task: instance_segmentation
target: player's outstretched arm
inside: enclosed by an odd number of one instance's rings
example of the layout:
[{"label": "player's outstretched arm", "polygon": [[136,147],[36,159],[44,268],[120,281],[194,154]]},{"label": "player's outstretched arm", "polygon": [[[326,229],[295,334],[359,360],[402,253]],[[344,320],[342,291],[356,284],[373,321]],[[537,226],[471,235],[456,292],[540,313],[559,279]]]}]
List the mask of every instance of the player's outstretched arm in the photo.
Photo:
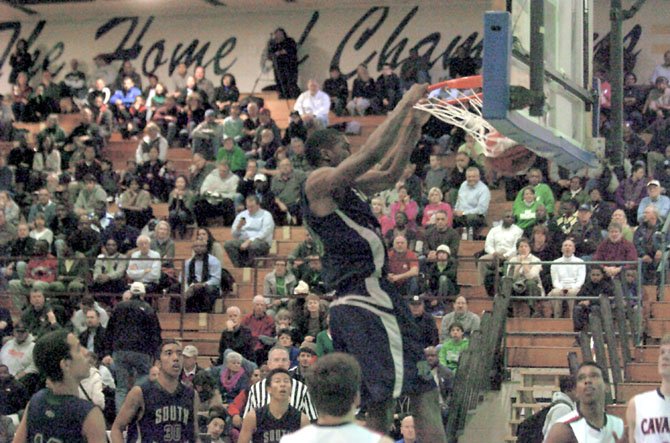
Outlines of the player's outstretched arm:
[{"label": "player's outstretched arm", "polygon": [[22,418],[14,434],[13,443],[26,443],[28,438],[27,423],[27,418],[30,406],[30,402],[26,407]]},{"label": "player's outstretched arm", "polygon": [[355,180],[370,170],[375,164],[379,162],[395,143],[399,132],[406,117],[418,101],[424,97],[426,89],[425,85],[414,85],[403,97],[401,101],[383,123],[373,132],[360,150],[354,154],[350,155],[335,167],[322,167],[313,172],[306,181],[305,188],[310,207],[317,216],[324,216],[336,209],[331,197],[336,193],[353,185]]},{"label": "player's outstretched arm", "polygon": [[111,439],[112,443],[124,443],[123,431],[137,415],[138,411],[143,410],[144,406],[143,396],[141,388],[139,386],[135,386],[130,391],[126,397],[120,410],[111,428]]},{"label": "player's outstretched arm", "polygon": [[569,443],[575,441],[573,433],[570,426],[564,423],[555,423],[551,428],[550,432],[546,437],[543,443]]},{"label": "player's outstretched arm", "polygon": [[238,440],[238,443],[251,443],[251,441],[253,434],[256,430],[257,423],[255,411],[253,409],[247,413],[244,418],[243,423]]},{"label": "player's outstretched arm", "polygon": [[107,443],[107,438],[105,428],[105,421],[102,412],[98,407],[94,407],[89,413],[84,421],[82,431],[83,434],[89,443]]},{"label": "player's outstretched arm", "polygon": [[411,118],[408,126],[403,127],[394,146],[387,154],[382,161],[382,165],[381,169],[369,171],[355,181],[357,188],[368,195],[371,195],[383,191],[392,187],[399,179],[404,169],[408,162],[412,152],[421,136],[422,128],[430,117],[429,113],[415,109],[412,109],[410,114]]}]

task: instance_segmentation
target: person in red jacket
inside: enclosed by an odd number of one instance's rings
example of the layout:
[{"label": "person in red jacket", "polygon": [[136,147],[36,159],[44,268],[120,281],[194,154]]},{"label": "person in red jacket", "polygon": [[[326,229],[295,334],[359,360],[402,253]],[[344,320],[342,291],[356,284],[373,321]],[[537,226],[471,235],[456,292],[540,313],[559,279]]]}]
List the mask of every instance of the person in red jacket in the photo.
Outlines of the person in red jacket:
[{"label": "person in red jacket", "polygon": [[249,329],[253,338],[254,343],[253,348],[255,355],[255,362],[261,363],[267,360],[267,350],[259,339],[262,336],[274,337],[275,329],[275,323],[273,318],[266,314],[266,307],[265,298],[261,295],[256,295],[253,299],[253,311],[245,316],[240,323]]},{"label": "person in red jacket", "polygon": [[[600,243],[593,257],[593,261],[636,261],[638,256],[637,251],[633,243],[623,238],[622,227],[619,223],[614,222],[609,225],[607,238]],[[606,275],[611,278],[617,277],[626,266],[608,265],[603,265],[603,269]]]}]

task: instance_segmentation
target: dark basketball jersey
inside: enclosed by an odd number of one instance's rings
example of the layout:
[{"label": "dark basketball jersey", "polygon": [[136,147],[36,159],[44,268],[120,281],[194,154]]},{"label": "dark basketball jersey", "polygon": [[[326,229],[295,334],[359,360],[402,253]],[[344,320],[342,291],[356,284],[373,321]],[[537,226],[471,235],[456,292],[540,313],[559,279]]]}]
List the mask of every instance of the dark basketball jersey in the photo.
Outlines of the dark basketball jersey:
[{"label": "dark basketball jersey", "polygon": [[255,409],[256,417],[256,430],[253,435],[252,440],[253,443],[279,443],[282,436],[300,430],[301,412],[294,407],[289,405],[288,409],[284,415],[278,419],[271,414],[269,408],[269,404],[260,408]]},{"label": "dark basketball jersey", "polygon": [[87,440],[82,434],[83,423],[89,413],[95,406],[90,402],[74,396],[53,394],[49,389],[42,389],[33,396],[30,401],[27,420],[28,442],[71,443],[86,442]]},{"label": "dark basketball jersey", "polygon": [[194,390],[180,383],[174,393],[170,393],[164,390],[157,381],[147,381],[141,385],[144,402],[144,412],[138,424],[140,438],[143,443],[153,443],[174,442],[191,443],[195,441],[194,434]]},{"label": "dark basketball jersey", "polygon": [[328,287],[342,293],[352,292],[353,288],[359,288],[365,278],[372,277],[379,278],[386,274],[387,257],[379,222],[372,212],[366,197],[353,189],[349,188],[335,201],[339,209],[324,217],[317,217],[311,212],[303,189],[303,212],[307,225],[314,237],[315,241],[320,242],[323,249],[323,278]]}]

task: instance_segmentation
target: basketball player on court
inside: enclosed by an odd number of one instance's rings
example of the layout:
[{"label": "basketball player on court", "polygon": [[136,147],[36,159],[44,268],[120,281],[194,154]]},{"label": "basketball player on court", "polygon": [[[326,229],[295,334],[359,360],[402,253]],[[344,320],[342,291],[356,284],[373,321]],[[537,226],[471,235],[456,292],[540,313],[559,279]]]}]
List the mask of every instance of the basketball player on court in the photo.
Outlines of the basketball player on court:
[{"label": "basketball player on court", "polygon": [[163,340],[160,349],[160,370],[156,381],[148,381],[132,388],[125,400],[112,426],[111,433],[112,443],[124,443],[123,431],[128,426],[137,426],[139,441],[148,442],[173,442],[192,443],[199,441],[198,437],[197,422],[195,415],[199,405],[199,398],[192,388],[186,386],[180,382],[180,377],[183,361],[181,345],[174,340]]},{"label": "basketball player on court", "polygon": [[387,256],[379,224],[366,197],[394,187],[421,134],[421,128],[430,117],[428,113],[412,109],[414,105],[426,95],[426,85],[414,85],[404,96],[399,104],[356,153],[351,154],[347,140],[341,133],[330,129],[315,131],[307,141],[306,158],[316,170],[309,175],[304,188],[303,211],[310,232],[323,247],[323,276],[330,289],[336,290],[336,300],[330,304],[330,324],[335,350],[352,354],[357,358],[363,371],[362,401],[368,412],[368,426],[383,433],[389,431],[393,399],[403,395],[411,395],[421,441],[436,443],[446,440],[439,413],[437,391],[428,365],[423,356],[420,334],[407,306],[387,277]]},{"label": "basketball player on court", "polygon": [[87,442],[102,443],[106,442],[105,424],[102,412],[91,402],[77,398],[80,382],[89,376],[90,365],[77,337],[66,330],[61,329],[49,333],[40,338],[35,345],[33,352],[34,361],[41,374],[47,378],[48,387],[37,392],[31,399],[14,436],[14,443],[39,442],[65,442],[70,443]]},{"label": "basketball player on court", "polygon": [[628,443],[659,443],[670,442],[670,334],[666,334],[661,340],[658,362],[658,370],[662,380],[659,388],[635,396],[629,401],[626,413],[626,420],[628,427]]},{"label": "basketball player on court", "polygon": [[249,411],[245,416],[239,438],[237,443],[278,443],[282,436],[296,431],[309,424],[309,418],[294,407],[289,404],[292,384],[292,378],[288,370],[281,368],[271,370],[264,382],[271,398],[269,404]]},{"label": "basketball player on court", "polygon": [[627,441],[623,422],[620,418],[605,413],[605,391],[606,387],[603,377],[602,369],[595,362],[583,362],[577,371],[575,392],[578,402],[577,409],[561,418],[553,426],[545,439],[545,443],[623,443]]},{"label": "basketball player on court", "polygon": [[[329,443],[340,442],[363,443],[394,443],[389,437],[362,427],[355,422],[355,412],[360,402],[361,370],[360,366],[354,357],[343,353],[336,352],[320,357],[307,374],[307,383],[319,416],[316,424],[309,425],[294,433],[283,437],[279,443]],[[427,440],[431,443],[439,440]]]}]

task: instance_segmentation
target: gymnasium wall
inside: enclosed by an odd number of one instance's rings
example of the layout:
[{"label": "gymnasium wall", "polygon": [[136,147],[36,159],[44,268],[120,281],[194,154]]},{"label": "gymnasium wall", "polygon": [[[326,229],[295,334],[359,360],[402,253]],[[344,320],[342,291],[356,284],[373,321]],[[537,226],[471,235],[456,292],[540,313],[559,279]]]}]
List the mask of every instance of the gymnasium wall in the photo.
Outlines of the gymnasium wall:
[{"label": "gymnasium wall", "polygon": [[[398,6],[290,11],[238,12],[211,16],[169,17],[162,11],[154,16],[134,16],[130,10],[125,17],[108,16],[102,10],[99,19],[83,21],[61,15],[57,18],[39,19],[16,22],[0,20],[0,92],[8,91],[9,58],[17,38],[29,39],[30,52],[38,54],[35,70],[40,70],[45,59],[58,80],[69,70],[67,63],[72,57],[81,60],[85,71],[91,68],[93,55],[103,53],[118,61],[128,57],[142,74],[154,73],[166,80],[180,61],[192,65],[205,64],[208,76],[218,86],[218,79],[225,71],[235,74],[241,91],[250,91],[258,79],[258,89],[274,82],[271,74],[261,74],[261,55],[271,31],[277,26],[283,26],[295,40],[301,42],[299,51],[301,87],[309,77],[324,78],[331,63],[339,66],[345,74],[353,72],[357,64],[366,62],[375,76],[385,61],[397,66],[407,57],[409,49],[416,46],[421,54],[429,54],[433,81],[445,76],[450,54],[462,43],[472,47],[472,54],[478,56],[481,50],[482,15],[489,2],[469,0],[463,1],[447,0],[436,3]],[[668,15],[657,11],[670,9],[670,3],[663,0],[649,0],[635,18],[625,23],[629,58],[635,54],[635,71],[641,81],[646,80],[666,49],[670,26],[663,20]],[[608,0],[596,0],[595,30],[602,38],[609,30]]]}]

